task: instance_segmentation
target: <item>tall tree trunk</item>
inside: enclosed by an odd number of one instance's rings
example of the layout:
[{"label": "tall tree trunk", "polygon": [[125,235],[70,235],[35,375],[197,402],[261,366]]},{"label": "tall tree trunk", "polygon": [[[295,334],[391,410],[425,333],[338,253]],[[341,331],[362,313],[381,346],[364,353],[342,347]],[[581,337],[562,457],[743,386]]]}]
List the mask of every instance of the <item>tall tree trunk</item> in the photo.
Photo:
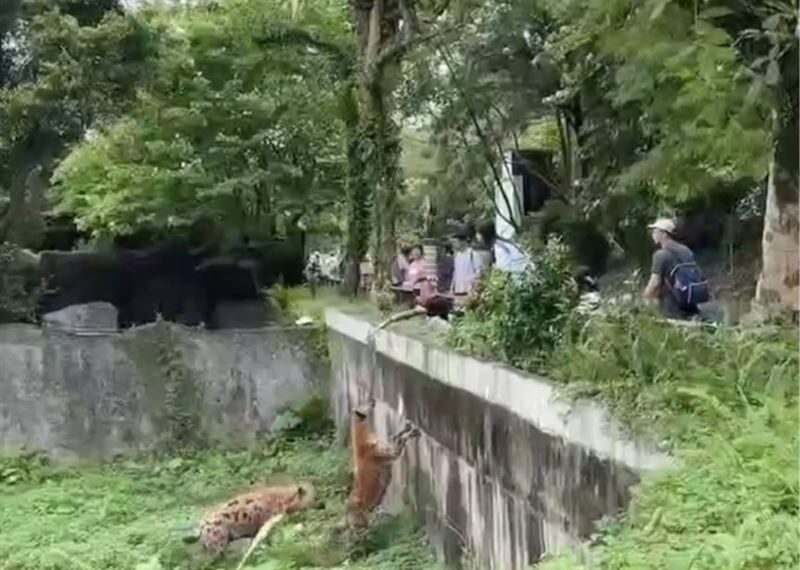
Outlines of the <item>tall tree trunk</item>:
[{"label": "tall tree trunk", "polygon": [[[370,2],[353,1],[358,38],[360,71],[358,75],[359,86],[358,93],[359,102],[360,132],[365,148],[366,183],[372,198],[372,216],[374,284],[377,289],[383,288],[390,281],[390,267],[396,249],[395,228],[396,204],[401,178],[399,171],[399,139],[396,126],[391,117],[391,102],[395,79],[399,72],[399,63],[417,27],[416,16],[412,3],[405,0],[371,0]],[[402,18],[404,28],[401,34],[400,22]]]},{"label": "tall tree trunk", "polygon": [[22,247],[39,247],[43,232],[43,224],[42,213],[44,194],[44,182],[42,178],[42,167],[38,166],[27,168],[20,166],[15,174],[11,179],[9,190],[9,203],[0,223],[0,242],[7,241],[12,242]]},{"label": "tall tree trunk", "polygon": [[366,255],[369,244],[371,205],[372,200],[370,188],[367,179],[367,164],[366,159],[369,142],[361,134],[358,104],[354,96],[352,86],[347,86],[342,92],[340,104],[347,134],[347,232],[345,250],[345,269],[343,279],[344,294],[355,296],[358,292],[360,277],[360,264]]},{"label": "tall tree trunk", "polygon": [[782,82],[778,90],[777,106],[773,113],[774,148],[770,163],[762,245],[762,267],[756,291],[756,303],[767,315],[778,312],[793,312],[796,316],[800,308],[800,243],[799,239],[800,221],[800,189],[798,183],[798,169],[800,165],[800,142],[798,138],[800,104],[798,70],[798,45],[796,37],[792,45],[780,62]]},{"label": "tall tree trunk", "polygon": [[395,223],[399,180],[399,163],[398,141],[395,135],[395,127],[386,108],[386,99],[384,86],[379,83],[364,87],[362,94],[362,135],[367,139],[371,149],[367,166],[367,183],[372,187],[373,197],[373,210],[372,214],[374,282],[376,289],[381,289],[390,282],[390,268],[396,249]]},{"label": "tall tree trunk", "polygon": [[798,204],[799,191],[796,179],[780,165],[778,160],[773,156],[770,165],[762,245],[762,267],[756,291],[756,303],[771,312],[790,310],[795,311],[800,310],[800,245],[798,238],[800,211]]},{"label": "tall tree trunk", "polygon": [[360,68],[359,73],[360,133],[368,147],[365,160],[368,174],[366,183],[373,198],[373,242],[375,286],[379,290],[390,282],[390,267],[396,249],[395,231],[396,201],[403,180],[399,170],[400,146],[398,129],[392,118],[391,102],[395,84],[400,74],[400,62],[412,43],[420,38],[416,4],[411,0],[351,0],[357,30]]}]

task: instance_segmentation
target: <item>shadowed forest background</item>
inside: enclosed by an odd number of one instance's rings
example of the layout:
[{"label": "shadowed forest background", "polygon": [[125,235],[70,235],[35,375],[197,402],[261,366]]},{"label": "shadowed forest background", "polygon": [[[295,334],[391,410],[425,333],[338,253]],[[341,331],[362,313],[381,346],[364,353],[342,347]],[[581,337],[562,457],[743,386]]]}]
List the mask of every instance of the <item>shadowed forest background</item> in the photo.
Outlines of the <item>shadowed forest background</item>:
[{"label": "shadowed forest background", "polygon": [[[258,259],[263,285],[302,280],[302,258],[312,245],[339,245],[348,261],[347,290],[355,290],[358,263],[370,253],[379,285],[384,283],[399,240],[405,245],[446,234],[448,221],[473,222],[495,215],[494,201],[507,150],[537,150],[547,159],[533,167],[549,199],[538,216],[534,237],[562,235],[576,260],[599,273],[615,267],[646,267],[651,253],[644,223],[659,213],[678,215],[684,242],[710,256],[706,265],[720,296],[753,297],[759,275],[758,305],[797,310],[797,68],[796,7],[791,2],[707,1],[587,2],[511,1],[494,2],[446,1],[320,2],[239,0],[189,3],[145,2],[124,8],[112,0],[8,0],[0,13],[0,230],[4,266],[27,258],[12,251],[139,249],[179,242],[204,258]],[[34,283],[5,279],[0,296],[24,316],[24,299]]]}]

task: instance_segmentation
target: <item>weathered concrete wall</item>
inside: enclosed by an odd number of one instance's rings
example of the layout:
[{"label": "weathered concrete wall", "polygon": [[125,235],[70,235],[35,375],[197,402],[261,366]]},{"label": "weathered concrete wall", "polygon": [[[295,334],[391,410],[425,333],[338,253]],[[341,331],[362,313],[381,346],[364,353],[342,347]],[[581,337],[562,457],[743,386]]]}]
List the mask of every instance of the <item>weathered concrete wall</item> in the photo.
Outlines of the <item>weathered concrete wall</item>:
[{"label": "weathered concrete wall", "polygon": [[337,311],[327,311],[332,363],[332,400],[338,425],[346,426],[351,408],[372,394],[376,400],[375,429],[383,437],[397,431],[408,418],[423,431],[395,467],[394,482],[386,500],[408,502],[421,517],[439,554],[450,563],[458,563],[469,557],[481,568],[509,570],[524,568],[545,554],[587,537],[602,517],[618,513],[629,501],[631,486],[637,482],[639,471],[668,465],[669,457],[625,439],[601,407],[588,403],[572,406],[554,398],[553,387],[545,380],[425,344],[418,340],[383,330],[374,335],[374,351],[366,344],[371,327],[367,323]]},{"label": "weathered concrete wall", "polygon": [[[276,328],[242,331],[209,331],[159,323],[116,334],[78,334],[24,325],[0,325],[0,450],[24,447],[49,451],[55,458],[106,457],[125,450],[147,448],[158,442],[176,411],[193,415],[208,439],[247,443],[269,428],[277,413],[287,405],[305,401],[313,391],[327,389],[319,383],[328,375],[306,349],[307,330]],[[184,389],[178,404],[170,404],[167,395],[170,374],[178,372],[184,380]]]}]

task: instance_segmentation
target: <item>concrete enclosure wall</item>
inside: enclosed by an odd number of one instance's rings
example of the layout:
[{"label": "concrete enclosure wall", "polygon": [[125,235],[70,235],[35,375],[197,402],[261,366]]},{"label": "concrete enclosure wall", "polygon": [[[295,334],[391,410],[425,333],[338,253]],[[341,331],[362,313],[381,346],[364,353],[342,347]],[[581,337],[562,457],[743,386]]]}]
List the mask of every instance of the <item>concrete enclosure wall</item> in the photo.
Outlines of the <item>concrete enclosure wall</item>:
[{"label": "concrete enclosure wall", "polygon": [[479,568],[510,570],[526,567],[547,553],[587,538],[602,517],[616,514],[625,507],[641,471],[668,465],[669,457],[624,438],[603,409],[591,403],[570,405],[555,398],[552,385],[547,380],[520,373],[507,367],[466,357],[387,330],[379,331],[368,345],[371,324],[332,309],[327,312],[332,366],[332,400],[336,422],[344,428],[353,407],[366,401],[370,394],[375,398],[374,430],[384,438],[396,432],[408,418],[423,431],[394,467],[394,479],[386,501],[409,503],[423,521],[441,558],[458,565],[471,558]]},{"label": "concrete enclosure wall", "polygon": [[[0,325],[0,451],[22,448],[43,450],[60,459],[93,457],[105,458],[126,450],[149,448],[160,440],[175,413],[192,416],[207,439],[246,444],[269,428],[277,413],[287,406],[304,402],[314,390],[327,389],[319,383],[327,374],[307,352],[307,330],[280,327],[245,331],[207,331],[162,323],[110,334],[77,334],[25,325]],[[178,376],[180,394],[170,396],[169,388]]]}]

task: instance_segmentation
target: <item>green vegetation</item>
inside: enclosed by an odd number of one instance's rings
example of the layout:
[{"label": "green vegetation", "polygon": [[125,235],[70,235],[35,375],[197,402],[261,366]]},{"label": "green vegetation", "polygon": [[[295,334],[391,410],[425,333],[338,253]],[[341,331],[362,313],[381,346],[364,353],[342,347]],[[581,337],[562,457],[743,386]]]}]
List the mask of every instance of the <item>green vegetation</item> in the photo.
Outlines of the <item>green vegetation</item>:
[{"label": "green vegetation", "polygon": [[800,530],[797,524],[800,490],[798,452],[797,382],[798,366],[796,334],[792,331],[763,332],[722,330],[715,332],[668,327],[649,318],[626,317],[589,323],[581,338],[564,346],[557,355],[554,373],[576,395],[604,398],[616,414],[646,434],[668,438],[677,467],[646,476],[636,492],[632,505],[620,520],[604,528],[582,564],[568,556],[541,565],[544,569],[616,569],[689,567],[699,569],[791,569],[800,564]]},{"label": "green vegetation", "polygon": [[621,313],[594,317],[585,322],[579,333],[567,336],[550,357],[546,370],[571,396],[598,398],[606,402],[614,414],[642,435],[650,434],[677,443],[694,440],[701,434],[726,429],[732,417],[744,416],[746,411],[764,406],[766,399],[791,406],[797,393],[798,361],[796,330],[789,328],[757,329],[712,328],[674,325],[646,314]]},{"label": "green vegetation", "polygon": [[581,333],[559,347],[551,362],[551,374],[574,396],[600,398],[640,436],[665,438],[676,459],[677,467],[645,477],[627,513],[619,521],[603,530],[585,565],[563,559],[543,565],[546,570],[590,568],[617,569],[690,567],[697,569],[791,569],[800,565],[800,528],[797,523],[800,494],[797,380],[799,373],[796,329],[750,330],[690,328],[667,325],[648,316],[625,316],[592,319]]},{"label": "green vegetation", "polygon": [[800,537],[798,530],[798,439],[797,410],[795,405],[786,406],[779,402],[750,406],[745,413],[719,407],[721,420],[707,425],[705,432],[676,450],[677,468],[649,475],[642,482],[628,511],[620,521],[603,529],[596,544],[588,553],[588,559],[582,562],[569,555],[538,565],[545,570],[576,570],[605,569],[609,570],[691,568],[703,570],[756,568],[789,570],[798,566]]},{"label": "green vegetation", "polygon": [[[482,294],[493,307],[489,313],[481,303],[454,323],[449,342],[480,356],[489,356],[552,377],[566,398],[592,398],[604,402],[612,413],[635,437],[649,439],[675,455],[675,467],[645,476],[628,511],[620,519],[603,527],[582,558],[570,552],[540,565],[546,570],[615,570],[691,568],[696,569],[791,569],[800,564],[800,527],[796,524],[800,508],[800,434],[797,410],[800,367],[796,328],[779,326],[744,329],[676,325],[634,310],[583,317],[575,316],[569,303],[556,304],[553,299],[565,299],[563,281],[549,281],[549,289],[513,304],[509,297],[524,298],[519,292],[524,283],[492,276]],[[528,323],[549,323],[541,329]]]},{"label": "green vegetation", "polygon": [[[278,42],[266,50],[290,15],[276,3],[268,13],[252,2],[231,2],[213,19],[206,10],[178,10],[156,11],[138,16],[151,28],[159,30],[158,55],[129,112],[105,128],[95,138],[76,147],[57,168],[54,179],[60,188],[61,206],[76,215],[79,224],[92,232],[127,234],[145,225],[183,227],[202,217],[220,220],[252,235],[275,233],[278,221],[330,208],[343,187],[341,124],[335,120],[336,94],[324,62],[307,56],[301,47]],[[326,26],[331,32],[344,23],[340,15],[320,5],[300,23]],[[302,76],[313,73],[318,89],[309,90]]]},{"label": "green vegetation", "polygon": [[[356,289],[358,264],[371,248],[379,292],[400,231],[406,240],[442,231],[449,220],[493,216],[504,151],[535,145],[553,156],[533,166],[551,193],[543,230],[561,235],[573,258],[602,270],[611,254],[639,264],[650,255],[643,222],[658,213],[702,214],[711,246],[720,247],[723,223],[728,251],[754,247],[750,224],[764,234],[758,304],[797,311],[798,151],[798,50],[796,2],[625,0],[446,0],[379,2],[332,0],[221,0],[209,3],[141,3],[129,10],[116,0],[2,0],[0,15],[0,320],[32,320],[37,285],[15,266],[16,246],[42,247],[46,213],[63,212],[96,239],[151,233],[183,236],[199,228],[203,244],[221,254],[239,244],[316,232],[335,237],[346,250],[348,291]],[[571,396],[601,398],[633,431],[667,443],[680,461],[675,469],[647,478],[626,518],[603,532],[587,566],[607,568],[788,568],[797,562],[797,509],[796,336],[784,330],[745,331],[674,328],[641,315],[574,318],[575,296],[562,246],[551,241],[536,274],[515,280],[494,272],[482,285],[480,302],[456,322],[448,341],[463,350],[548,374]],[[185,458],[67,472],[55,472],[33,485],[45,470],[20,457],[0,470],[2,486],[16,485],[0,502],[0,559],[10,569],[179,565],[164,523],[231,485],[226,466],[251,461],[243,470],[275,468],[276,456],[207,453]],[[329,297],[307,298],[276,288],[273,297],[288,321],[307,313],[316,320],[312,343],[321,356],[326,349],[320,310]],[[297,537],[315,535],[285,526],[270,549],[305,550]],[[357,562],[394,568],[409,551],[381,550]],[[178,415],[171,431],[179,440],[192,422]],[[285,450],[286,457],[305,457],[309,442]],[[168,369],[174,357],[166,347],[159,365]],[[377,312],[355,304],[347,309],[374,317]],[[390,295],[380,292],[380,311],[390,307]],[[173,369],[172,386],[190,381]],[[400,119],[416,125],[402,137]],[[333,452],[316,450],[320,463]]]},{"label": "green vegetation", "polygon": [[641,260],[643,221],[658,213],[707,214],[712,245],[721,246],[723,222],[733,229],[723,236],[727,246],[745,246],[754,236],[736,229],[753,220],[776,239],[765,240],[760,304],[792,305],[795,264],[781,253],[796,229],[798,86],[797,10],[789,0],[760,3],[711,0],[695,3],[656,0],[535,0],[389,2],[223,0],[186,6],[158,2],[125,9],[118,0],[7,0],[0,11],[0,123],[7,127],[0,132],[0,240],[39,247],[44,213],[61,210],[92,235],[128,236],[143,231],[182,234],[199,221],[207,222],[207,239],[223,250],[238,242],[287,236],[305,230],[333,237],[348,255],[348,290],[355,290],[358,264],[371,249],[377,285],[382,286],[397,243],[442,232],[449,220],[492,216],[495,193],[505,172],[500,155],[511,149],[546,151],[547,157],[530,164],[558,204],[550,226],[601,269],[611,253]]},{"label": "green vegetation", "polygon": [[32,322],[35,318],[36,307],[41,288],[36,280],[35,272],[30,270],[21,260],[21,251],[10,244],[0,243],[0,323],[9,322]]},{"label": "green vegetation", "polygon": [[325,308],[335,307],[347,311],[354,311],[360,314],[370,315],[376,312],[374,307],[367,300],[347,297],[343,296],[331,289],[320,289],[314,297],[308,288],[302,287],[286,287],[278,285],[272,288],[268,294],[270,300],[279,311],[282,321],[287,324],[292,325],[301,317],[310,317],[314,321],[309,325],[310,331],[308,341],[308,345],[314,355],[318,357],[322,363],[328,362],[328,342],[325,321]]},{"label": "green vegetation", "polygon": [[346,455],[325,435],[310,439],[281,438],[265,442],[256,449],[244,451],[207,450],[189,455],[119,459],[107,465],[66,468],[49,467],[36,455],[0,460],[0,567],[10,570],[88,570],[115,569],[160,570],[214,568],[235,568],[244,551],[234,548],[213,566],[197,544],[185,545],[182,538],[191,534],[203,510],[256,483],[284,484],[290,481],[311,481],[318,491],[318,507],[287,518],[248,562],[247,569],[292,570],[320,568],[343,568],[424,570],[435,567],[424,539],[408,516],[384,517],[368,535],[348,545],[332,535],[333,526],[342,520],[347,479]]},{"label": "green vegetation", "polygon": [[577,303],[577,290],[571,276],[571,265],[566,248],[557,240],[551,240],[538,260],[536,271],[513,276],[497,269],[484,276],[476,294],[477,299],[470,309],[454,320],[448,339],[453,347],[486,358],[498,359],[521,368],[531,370],[541,366],[541,359],[546,358],[564,334],[566,321]]}]

